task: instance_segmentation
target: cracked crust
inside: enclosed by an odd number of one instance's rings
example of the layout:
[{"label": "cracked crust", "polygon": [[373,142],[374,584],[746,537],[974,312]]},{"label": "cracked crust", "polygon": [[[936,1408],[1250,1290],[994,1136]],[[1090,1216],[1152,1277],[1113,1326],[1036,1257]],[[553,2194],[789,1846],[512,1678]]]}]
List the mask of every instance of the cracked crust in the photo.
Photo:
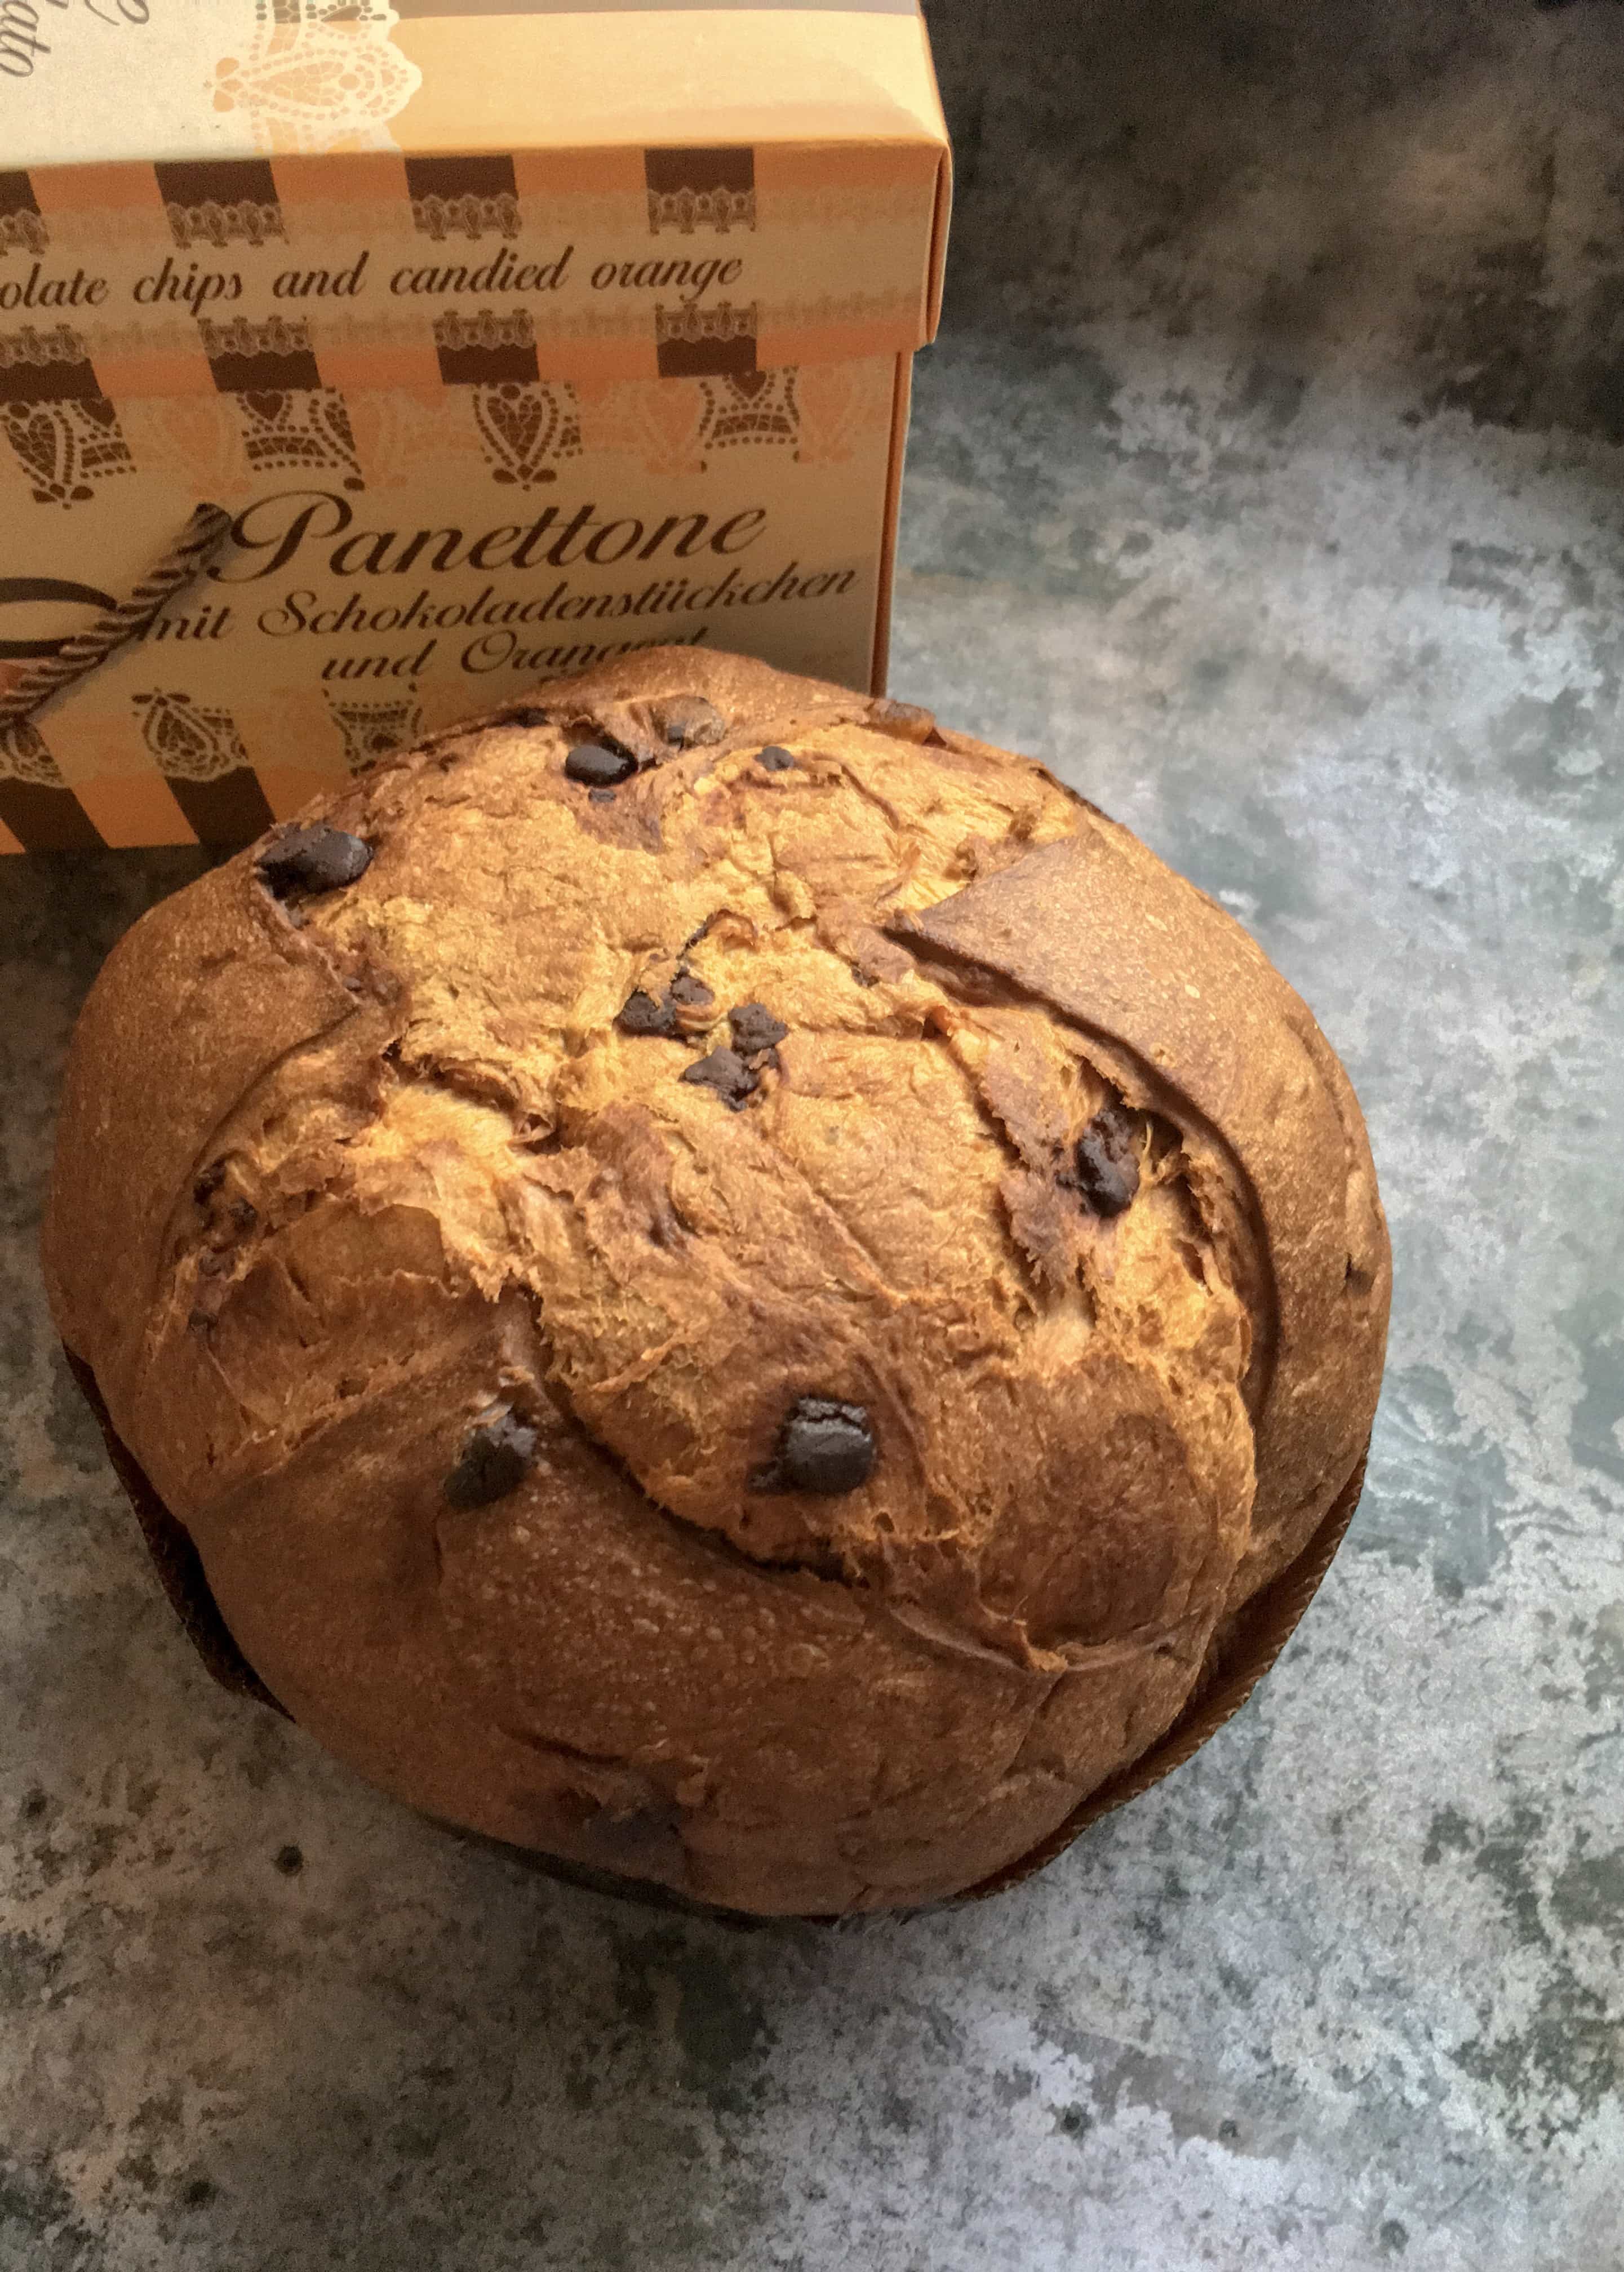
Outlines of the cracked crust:
[{"label": "cracked crust", "polygon": [[[56,1316],[132,1454],[192,1540],[230,1633],[266,1687],[314,1735],[386,1789],[471,1830],[745,1910],[828,1914],[953,1895],[1016,1865],[1166,1737],[1266,1589],[1313,1536],[1359,1458],[1379,1381],[1388,1282],[1385,1237],[1358,1106],[1307,1011],[1229,919],[1035,765],[933,728],[927,714],[687,649],[613,665],[393,759],[301,816],[363,838],[372,860],[348,887],[279,902],[246,853],[144,917],[111,956],[74,1037],[44,1248]],[[800,1401],[864,1414],[877,1452],[856,1488],[754,1490]],[[446,1485],[479,1429],[525,1447],[521,1480],[485,1504]],[[565,770],[580,742],[628,752],[640,768],[606,798]]]}]

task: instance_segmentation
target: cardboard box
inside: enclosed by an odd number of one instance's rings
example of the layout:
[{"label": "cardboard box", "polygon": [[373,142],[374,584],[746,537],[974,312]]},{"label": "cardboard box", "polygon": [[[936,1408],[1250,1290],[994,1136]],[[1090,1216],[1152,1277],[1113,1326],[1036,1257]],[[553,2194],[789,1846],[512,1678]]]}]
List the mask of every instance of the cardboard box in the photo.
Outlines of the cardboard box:
[{"label": "cardboard box", "polygon": [[[243,841],[388,747],[629,646],[691,639],[883,691],[893,539],[913,352],[935,331],[949,189],[947,140],[917,0],[641,5],[641,0],[0,0],[0,711],[28,709],[0,730],[0,848]],[[231,530],[206,570],[74,687],[34,707],[29,696],[65,639],[137,590],[204,502],[229,513]]]}]

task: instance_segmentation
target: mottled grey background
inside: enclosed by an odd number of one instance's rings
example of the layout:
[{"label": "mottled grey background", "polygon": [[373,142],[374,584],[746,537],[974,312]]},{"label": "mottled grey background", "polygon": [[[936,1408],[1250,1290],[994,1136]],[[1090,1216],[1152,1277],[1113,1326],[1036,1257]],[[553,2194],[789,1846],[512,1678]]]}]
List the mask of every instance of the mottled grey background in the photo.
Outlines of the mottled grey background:
[{"label": "mottled grey background", "polygon": [[1196,1761],[1021,1893],[971,1912],[845,1929],[734,1932],[575,1895],[438,1835],[354,1784],[289,1728],[212,1691],[158,1601],[130,1521],[54,1354],[34,1274],[34,1227],[62,1044],[100,955],[140,907],[195,870],[181,853],[0,866],[5,950],[3,1347],[12,1409],[4,1472],[0,2266],[36,2272],[1051,2272],[1429,2267],[1429,2272],[1614,2272],[1624,2264],[1624,1437],[1620,713],[1624,564],[1624,8],[1493,0],[939,0],[932,15],[962,170],[947,337],[922,363],[898,601],[896,689],[1051,761],[1248,921],[1319,1012],[1366,1101],[1400,1262],[1391,1371],[1365,1507],[1316,1607],[1266,1690]]}]

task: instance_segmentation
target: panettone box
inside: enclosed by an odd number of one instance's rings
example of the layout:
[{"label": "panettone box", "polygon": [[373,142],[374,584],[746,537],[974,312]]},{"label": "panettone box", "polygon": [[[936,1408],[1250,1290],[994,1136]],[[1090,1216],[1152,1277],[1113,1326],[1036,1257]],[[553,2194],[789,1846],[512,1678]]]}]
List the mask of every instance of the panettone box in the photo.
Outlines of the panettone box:
[{"label": "panettone box", "polygon": [[[535,684],[642,646],[692,640],[882,691],[892,552],[912,355],[935,329],[949,187],[946,135],[917,0],[692,6],[659,0],[4,0],[0,8],[0,849],[243,841],[386,749]],[[154,614],[145,603],[186,530],[223,531]],[[108,644],[121,616],[141,626],[64,690],[73,641]]]}]

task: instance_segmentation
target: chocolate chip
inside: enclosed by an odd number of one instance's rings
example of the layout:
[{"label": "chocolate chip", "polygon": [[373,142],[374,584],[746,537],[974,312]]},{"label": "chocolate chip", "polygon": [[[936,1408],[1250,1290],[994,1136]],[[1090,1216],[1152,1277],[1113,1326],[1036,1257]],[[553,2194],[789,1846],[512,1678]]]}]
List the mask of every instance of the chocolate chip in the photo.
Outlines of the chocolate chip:
[{"label": "chocolate chip", "polygon": [[728,1014],[734,1048],[745,1058],[771,1050],[788,1035],[789,1028],[760,1002],[750,1002],[730,1010]]},{"label": "chocolate chip", "polygon": [[636,988],[617,1016],[616,1023],[627,1034],[666,1037],[692,1037],[713,1022],[714,994],[707,985],[685,969],[678,969],[662,997],[656,998],[645,988]]},{"label": "chocolate chip", "polygon": [[718,708],[703,697],[690,695],[668,698],[652,706],[651,714],[659,730],[669,744],[680,749],[708,745],[723,739],[727,723]]},{"label": "chocolate chip", "polygon": [[588,802],[594,804],[612,804],[616,800],[616,791],[611,788],[595,787],[588,790]]},{"label": "chocolate chip", "polygon": [[206,1166],[193,1181],[192,1196],[198,1205],[204,1206],[218,1192],[224,1180],[226,1172],[226,1160],[220,1156]]},{"label": "chocolate chip", "polygon": [[751,1488],[759,1491],[801,1491],[824,1495],[840,1495],[859,1488],[872,1474],[878,1451],[868,1412],[863,1406],[829,1399],[803,1396],[791,1409],[782,1426],[773,1466],[751,1477]]},{"label": "chocolate chip", "polygon": [[1109,1105],[1095,1117],[1077,1143],[1075,1150],[1075,1185],[1084,1202],[1095,1214],[1108,1219],[1126,1210],[1139,1189],[1140,1171],[1135,1154],[1134,1125],[1119,1108]]},{"label": "chocolate chip", "polygon": [[670,994],[659,1000],[640,988],[633,990],[617,1017],[616,1023],[623,1032],[636,1036],[677,1037],[679,1028]]},{"label": "chocolate chip", "polygon": [[537,1430],[505,1409],[475,1427],[467,1438],[459,1461],[444,1481],[444,1497],[453,1508],[467,1510],[487,1505],[512,1493],[521,1484],[534,1459],[537,1442]]},{"label": "chocolate chip", "polygon": [[732,1049],[719,1045],[700,1059],[686,1066],[681,1077],[685,1082],[713,1087],[732,1110],[741,1110],[746,1099],[758,1087],[758,1076]]},{"label": "chocolate chip", "polygon": [[887,734],[915,743],[923,743],[935,729],[935,720],[932,714],[920,706],[882,698],[871,703],[867,715],[871,726]]},{"label": "chocolate chip", "polygon": [[708,1009],[714,1005],[715,998],[711,989],[691,972],[680,969],[672,981],[669,991],[670,999],[678,1005],[694,1009]]},{"label": "chocolate chip", "polygon": [[636,761],[627,751],[609,749],[600,744],[588,742],[574,745],[565,759],[565,773],[570,779],[590,788],[610,787],[625,780],[636,770]]},{"label": "chocolate chip", "polygon": [[657,762],[659,754],[647,733],[634,717],[625,715],[618,731],[603,716],[587,722],[587,729],[595,743],[613,754],[629,758],[636,766]]},{"label": "chocolate chip", "polygon": [[284,899],[295,892],[322,893],[354,883],[366,870],[373,856],[371,848],[362,838],[325,824],[285,828],[258,856],[256,866],[261,881],[276,897]]},{"label": "chocolate chip", "polygon": [[768,771],[775,773],[796,768],[797,761],[791,751],[781,745],[767,745],[758,752],[757,762]]}]

